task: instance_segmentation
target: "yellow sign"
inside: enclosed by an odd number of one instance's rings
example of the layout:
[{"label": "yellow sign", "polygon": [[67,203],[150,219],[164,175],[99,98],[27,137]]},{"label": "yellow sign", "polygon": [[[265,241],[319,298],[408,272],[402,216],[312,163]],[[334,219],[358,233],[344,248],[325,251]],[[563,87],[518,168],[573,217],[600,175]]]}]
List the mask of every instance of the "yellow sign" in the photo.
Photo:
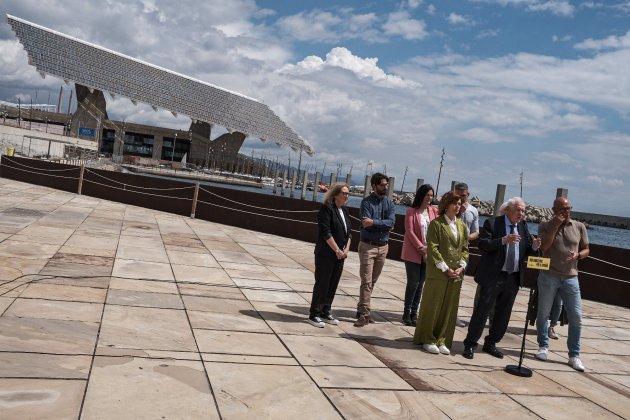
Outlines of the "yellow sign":
[{"label": "yellow sign", "polygon": [[527,262],[527,268],[537,269],[542,270],[549,270],[550,268],[550,259],[548,258],[537,257],[529,256]]}]

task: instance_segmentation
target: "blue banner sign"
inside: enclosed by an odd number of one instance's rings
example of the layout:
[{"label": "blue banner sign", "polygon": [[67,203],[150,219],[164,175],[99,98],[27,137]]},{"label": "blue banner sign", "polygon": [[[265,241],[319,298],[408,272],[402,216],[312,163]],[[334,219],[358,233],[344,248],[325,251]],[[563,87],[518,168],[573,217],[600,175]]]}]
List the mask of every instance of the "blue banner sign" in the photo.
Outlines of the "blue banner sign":
[{"label": "blue banner sign", "polygon": [[90,137],[94,138],[95,136],[95,129],[83,127],[80,127],[79,130],[79,136]]}]

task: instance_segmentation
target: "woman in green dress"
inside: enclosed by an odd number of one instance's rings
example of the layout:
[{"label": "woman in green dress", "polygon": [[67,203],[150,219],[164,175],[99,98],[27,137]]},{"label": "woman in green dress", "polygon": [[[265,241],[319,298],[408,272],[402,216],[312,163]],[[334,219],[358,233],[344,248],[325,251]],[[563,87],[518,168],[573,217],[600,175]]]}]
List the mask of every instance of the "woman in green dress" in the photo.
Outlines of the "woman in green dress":
[{"label": "woman in green dress", "polygon": [[430,223],[427,235],[427,245],[428,251],[427,272],[420,310],[419,321],[417,325],[414,337],[414,344],[422,344],[424,350],[433,354],[450,354],[457,315],[461,286],[468,258],[468,239],[467,230],[463,222],[457,218],[461,205],[461,199],[456,193],[449,191],[441,198],[438,209],[439,216]]}]

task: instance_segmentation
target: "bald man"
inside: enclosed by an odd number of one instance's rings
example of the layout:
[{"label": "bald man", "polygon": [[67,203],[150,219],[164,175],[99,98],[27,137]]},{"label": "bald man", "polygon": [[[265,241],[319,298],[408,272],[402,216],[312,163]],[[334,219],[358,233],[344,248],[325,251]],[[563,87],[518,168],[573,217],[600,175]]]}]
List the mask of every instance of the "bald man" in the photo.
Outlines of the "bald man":
[{"label": "bald man", "polygon": [[549,271],[540,271],[538,279],[538,295],[537,330],[539,349],[535,357],[543,361],[547,360],[549,350],[548,319],[557,292],[562,299],[569,320],[567,344],[569,359],[569,365],[576,370],[584,372],[585,368],[580,358],[580,340],[582,321],[582,312],[581,297],[578,276],[578,260],[588,257],[589,253],[589,242],[586,228],[584,224],[570,218],[571,206],[568,200],[563,197],[558,197],[553,204],[554,217],[548,222],[542,222],[539,226],[538,232],[541,239],[541,248],[543,256],[551,259]]}]

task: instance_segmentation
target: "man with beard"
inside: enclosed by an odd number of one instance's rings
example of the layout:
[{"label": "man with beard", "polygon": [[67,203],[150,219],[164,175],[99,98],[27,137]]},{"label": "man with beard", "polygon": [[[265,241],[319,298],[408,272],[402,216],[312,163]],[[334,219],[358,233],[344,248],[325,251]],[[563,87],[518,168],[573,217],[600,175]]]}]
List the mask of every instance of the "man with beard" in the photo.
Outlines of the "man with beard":
[{"label": "man with beard", "polygon": [[393,229],[395,221],[395,207],[387,195],[388,191],[389,179],[386,175],[376,172],[371,178],[372,193],[361,201],[360,214],[361,218],[360,241],[358,245],[358,251],[360,262],[360,275],[361,281],[359,302],[357,308],[357,320],[354,324],[355,327],[362,327],[372,322],[370,303],[373,288],[383,268],[388,251],[389,232]]}]

